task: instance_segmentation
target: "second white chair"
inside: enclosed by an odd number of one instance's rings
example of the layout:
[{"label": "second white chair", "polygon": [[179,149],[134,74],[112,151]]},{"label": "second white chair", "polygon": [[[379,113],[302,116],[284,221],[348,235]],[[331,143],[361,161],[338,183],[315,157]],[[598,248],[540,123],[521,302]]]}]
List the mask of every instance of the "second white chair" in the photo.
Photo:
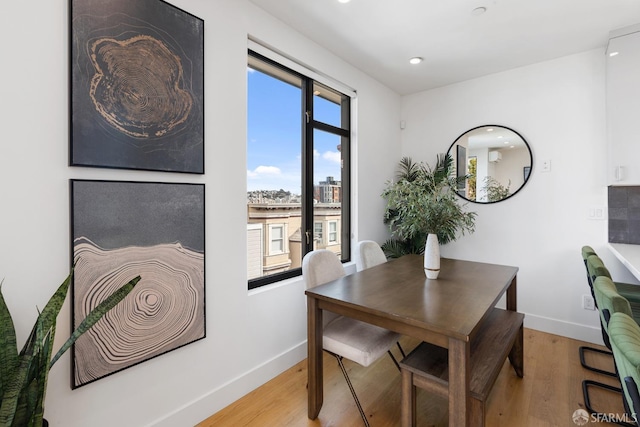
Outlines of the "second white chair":
[{"label": "second white chair", "polygon": [[355,256],[356,268],[358,272],[368,268],[387,262],[387,258],[379,244],[377,242],[370,240],[359,241],[356,247]]},{"label": "second white chair", "polygon": [[[363,322],[350,318],[341,316],[328,311],[323,311],[323,349],[336,358],[364,422],[365,426],[370,426],[343,363],[344,357],[366,367],[373,363],[387,352],[399,370],[398,363],[390,350],[400,337],[397,333]],[[303,278],[307,289],[335,280],[345,276],[345,270],[337,256],[329,250],[316,250],[308,253],[303,259],[302,266]]]},{"label": "second white chair", "polygon": [[[387,262],[387,258],[381,247],[377,242],[370,240],[362,240],[357,243],[355,253],[356,270],[361,271]],[[403,358],[407,356],[398,340],[397,346]]]}]

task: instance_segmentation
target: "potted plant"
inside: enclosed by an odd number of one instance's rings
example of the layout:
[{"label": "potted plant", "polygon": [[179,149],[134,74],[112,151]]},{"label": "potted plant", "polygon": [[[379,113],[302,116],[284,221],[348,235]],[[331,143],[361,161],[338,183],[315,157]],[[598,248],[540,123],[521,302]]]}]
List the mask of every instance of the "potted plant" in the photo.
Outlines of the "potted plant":
[{"label": "potted plant", "polygon": [[[452,172],[453,160],[450,155],[442,156],[438,155],[435,169],[422,163],[415,163],[407,156],[399,162],[399,170],[396,181],[388,182],[382,196],[387,202],[383,221],[389,225],[393,237],[381,246],[389,257],[398,257],[408,253],[425,253],[425,248],[432,248],[425,256],[425,270],[439,270],[439,243],[444,244],[457,239],[461,234],[474,231],[476,213],[464,211],[465,204],[460,204],[455,191],[458,182],[469,177],[455,177]],[[437,264],[427,267],[427,263],[432,261]],[[437,278],[437,271],[433,271],[431,275],[435,275]]]},{"label": "potted plant", "polygon": [[53,357],[51,359],[56,328],[56,319],[66,297],[73,273],[73,270],[39,314],[31,332],[20,353],[18,353],[16,335],[13,321],[1,291],[2,284],[0,282],[0,427],[39,427],[43,425],[44,402],[48,376],[50,368],[60,357],[80,336],[94,325],[106,313],[128,295],[139,281],[140,275],[135,278],[109,296],[92,310]]},{"label": "potted plant", "polygon": [[509,186],[510,188],[511,179],[506,186],[502,184],[497,180],[490,176],[485,177],[485,183],[484,192],[486,193],[487,201],[492,202],[500,201],[509,197],[510,193]]}]

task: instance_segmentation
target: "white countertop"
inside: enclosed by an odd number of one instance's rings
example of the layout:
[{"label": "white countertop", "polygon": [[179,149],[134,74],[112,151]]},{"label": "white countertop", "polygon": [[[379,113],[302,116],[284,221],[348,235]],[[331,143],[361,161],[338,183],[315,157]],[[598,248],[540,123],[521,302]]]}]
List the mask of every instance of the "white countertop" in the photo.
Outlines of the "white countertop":
[{"label": "white countertop", "polygon": [[623,265],[640,281],[640,245],[613,243],[609,243],[608,245],[612,252]]}]

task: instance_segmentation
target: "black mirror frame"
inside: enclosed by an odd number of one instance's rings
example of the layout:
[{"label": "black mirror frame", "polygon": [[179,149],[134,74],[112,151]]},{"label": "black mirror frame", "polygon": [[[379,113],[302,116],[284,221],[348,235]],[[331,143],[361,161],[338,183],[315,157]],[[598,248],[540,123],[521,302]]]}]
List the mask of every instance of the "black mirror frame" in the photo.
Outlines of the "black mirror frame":
[{"label": "black mirror frame", "polygon": [[[531,178],[531,173],[533,169],[533,154],[530,146],[525,138],[520,133],[509,127],[503,125],[489,124],[485,124],[467,130],[459,135],[452,143],[446,153],[450,155],[458,140],[467,134],[481,128],[487,128],[492,127],[505,129],[514,133],[523,141],[529,153],[530,165],[524,167],[523,172],[524,176],[524,180],[521,186],[515,191],[505,198],[499,200],[483,202],[483,201],[470,200],[463,196],[457,191],[455,192],[459,197],[468,202],[486,205],[502,202],[511,198],[522,190]],[[459,166],[456,163],[456,174]]]}]

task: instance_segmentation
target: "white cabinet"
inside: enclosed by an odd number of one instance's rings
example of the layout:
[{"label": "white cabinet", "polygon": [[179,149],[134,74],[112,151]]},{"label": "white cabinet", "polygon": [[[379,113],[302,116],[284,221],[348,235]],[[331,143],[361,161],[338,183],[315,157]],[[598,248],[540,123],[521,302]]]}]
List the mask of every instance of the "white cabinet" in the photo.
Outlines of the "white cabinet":
[{"label": "white cabinet", "polygon": [[611,33],[606,53],[607,105],[608,168],[608,185],[640,185],[640,24]]}]

